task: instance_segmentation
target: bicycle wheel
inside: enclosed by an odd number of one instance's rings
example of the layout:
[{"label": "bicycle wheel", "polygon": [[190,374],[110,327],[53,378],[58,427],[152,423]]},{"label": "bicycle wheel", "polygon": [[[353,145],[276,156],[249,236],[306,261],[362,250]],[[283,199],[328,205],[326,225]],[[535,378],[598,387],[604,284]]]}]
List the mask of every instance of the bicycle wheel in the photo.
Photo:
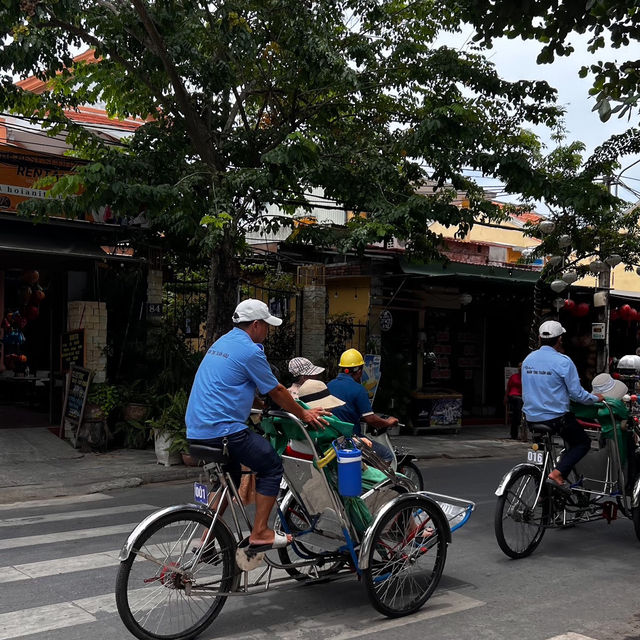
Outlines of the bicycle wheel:
[{"label": "bicycle wheel", "polygon": [[[294,578],[301,581],[323,578],[336,573],[343,567],[348,559],[322,558],[321,554],[326,550],[308,541],[303,536],[291,545],[278,549],[278,555],[281,563],[285,565],[304,562],[316,558],[312,564],[303,564],[298,567],[288,567],[284,570]],[[293,494],[289,494],[283,501],[281,507],[288,531],[294,535],[310,529],[311,525],[305,510],[303,510]]]},{"label": "bicycle wheel", "polygon": [[211,523],[211,518],[203,513],[185,510],[166,515],[143,531],[136,542],[128,559],[121,562],[116,581],[116,601],[119,614],[127,629],[140,640],[188,640],[194,638],[212,623],[223,607],[226,597],[214,593],[232,591],[236,574],[235,559],[235,542],[229,530],[220,522],[216,522],[198,564],[194,566],[195,554],[193,550],[203,538]]},{"label": "bicycle wheel", "polygon": [[400,617],[417,611],[433,593],[441,577],[446,559],[448,525],[439,507],[425,497],[415,495],[410,499],[402,500],[386,513],[371,532],[371,549],[369,553],[368,568],[363,571],[363,578],[371,604],[381,613],[389,617]]},{"label": "bicycle wheel", "polygon": [[424,491],[424,482],[423,477],[417,465],[411,461],[407,461],[398,466],[397,471],[409,479],[416,487],[420,491]]},{"label": "bicycle wheel", "polygon": [[517,471],[506,486],[503,495],[498,498],[494,519],[495,533],[498,544],[504,553],[510,557],[516,559],[524,557],[532,553],[540,542],[545,532],[544,519],[548,511],[547,498],[542,492],[536,505],[536,499],[542,476],[540,469],[524,468]]}]

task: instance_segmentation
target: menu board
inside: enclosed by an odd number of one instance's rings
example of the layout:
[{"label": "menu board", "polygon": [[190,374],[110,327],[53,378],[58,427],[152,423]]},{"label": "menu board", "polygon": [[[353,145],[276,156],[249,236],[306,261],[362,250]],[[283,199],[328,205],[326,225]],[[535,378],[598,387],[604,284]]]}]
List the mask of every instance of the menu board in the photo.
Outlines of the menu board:
[{"label": "menu board", "polygon": [[84,329],[80,329],[63,333],[61,337],[60,355],[61,359],[61,372],[69,372],[72,366],[83,367],[85,354],[85,334]]},{"label": "menu board", "polygon": [[60,435],[62,435],[66,426],[71,437],[72,443],[75,445],[79,428],[82,423],[88,392],[93,374],[92,371],[80,367],[72,366],[70,371],[67,375],[67,383],[60,428]]}]

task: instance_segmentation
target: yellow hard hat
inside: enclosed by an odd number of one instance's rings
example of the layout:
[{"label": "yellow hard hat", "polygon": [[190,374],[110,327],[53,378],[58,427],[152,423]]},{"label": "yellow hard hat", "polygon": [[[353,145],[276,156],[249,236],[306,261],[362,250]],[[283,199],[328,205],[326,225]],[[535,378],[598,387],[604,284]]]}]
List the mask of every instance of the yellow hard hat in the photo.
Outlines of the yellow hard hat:
[{"label": "yellow hard hat", "polygon": [[338,366],[342,368],[349,367],[357,367],[365,364],[362,355],[358,350],[351,348],[342,353]]}]

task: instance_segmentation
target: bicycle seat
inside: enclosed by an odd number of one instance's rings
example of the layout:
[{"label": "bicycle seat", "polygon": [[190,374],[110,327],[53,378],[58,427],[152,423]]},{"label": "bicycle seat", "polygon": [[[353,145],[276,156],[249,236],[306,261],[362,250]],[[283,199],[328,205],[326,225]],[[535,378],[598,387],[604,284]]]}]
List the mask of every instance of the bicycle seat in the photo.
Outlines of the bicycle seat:
[{"label": "bicycle seat", "polygon": [[529,422],[527,424],[529,428],[532,432],[543,434],[553,434],[553,429],[547,425],[542,423],[533,423]]},{"label": "bicycle seat", "polygon": [[229,461],[228,454],[223,453],[222,447],[216,447],[201,445],[189,444],[189,454],[198,460],[207,463],[219,463],[223,464]]}]

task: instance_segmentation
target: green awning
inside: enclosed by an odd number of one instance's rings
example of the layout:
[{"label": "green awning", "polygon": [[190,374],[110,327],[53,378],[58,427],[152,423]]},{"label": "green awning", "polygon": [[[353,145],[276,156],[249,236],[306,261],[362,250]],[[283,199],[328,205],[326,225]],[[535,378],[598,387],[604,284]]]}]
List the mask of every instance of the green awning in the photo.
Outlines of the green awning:
[{"label": "green awning", "polygon": [[403,272],[412,275],[423,275],[433,277],[446,278],[484,279],[498,281],[507,281],[515,283],[534,283],[540,278],[540,271],[529,270],[515,267],[502,267],[452,262],[445,264],[412,262],[401,260],[400,265]]}]

